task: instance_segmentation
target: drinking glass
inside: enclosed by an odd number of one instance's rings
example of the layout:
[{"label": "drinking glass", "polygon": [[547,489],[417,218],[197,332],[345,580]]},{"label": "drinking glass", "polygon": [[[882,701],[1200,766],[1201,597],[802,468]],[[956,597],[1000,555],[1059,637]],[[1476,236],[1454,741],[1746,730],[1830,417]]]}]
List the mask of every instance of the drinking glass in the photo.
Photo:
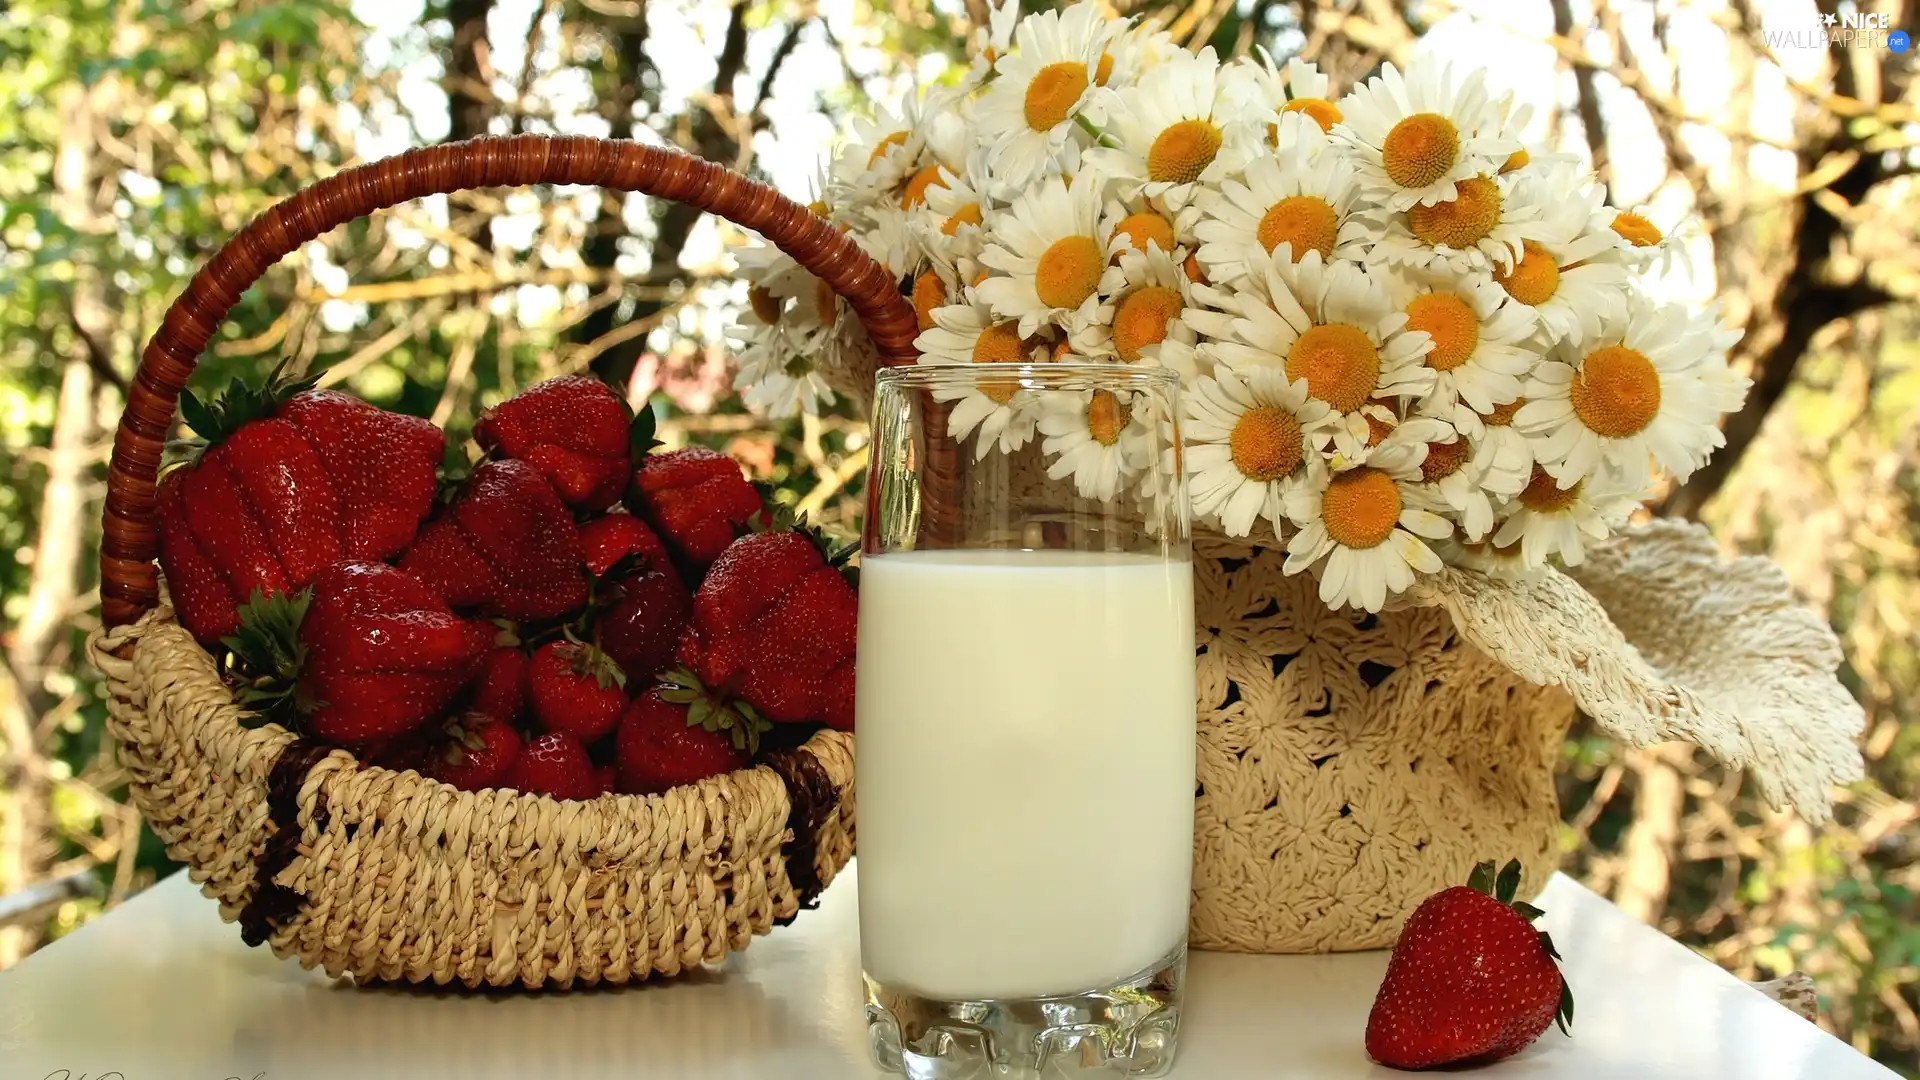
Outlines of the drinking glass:
[{"label": "drinking glass", "polygon": [[1164,369],[1066,364],[916,366],[878,374],[861,572],[855,736],[860,924],[870,1046],[880,1067],[921,1079],[1075,1074],[1164,1075],[1175,1053],[1185,962],[1195,791],[1195,655],[1189,522],[1179,439],[1176,374]]}]

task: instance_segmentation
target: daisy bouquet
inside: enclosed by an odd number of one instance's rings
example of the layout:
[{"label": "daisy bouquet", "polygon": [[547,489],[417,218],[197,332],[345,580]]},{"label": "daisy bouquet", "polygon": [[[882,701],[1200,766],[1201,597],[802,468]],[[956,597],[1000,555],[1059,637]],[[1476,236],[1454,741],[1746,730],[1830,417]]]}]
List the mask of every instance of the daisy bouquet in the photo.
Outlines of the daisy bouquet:
[{"label": "daisy bouquet", "polygon": [[[1425,62],[1383,72],[1336,101],[1313,64],[1260,57],[1226,62],[1086,3],[1024,17],[1008,2],[975,34],[965,75],[859,124],[822,179],[814,211],[832,219],[897,276],[919,319],[920,364],[1080,361],[1173,367],[1183,378],[1183,460],[1151,460],[1146,417],[1110,394],[1071,394],[989,384],[952,402],[949,431],[983,456],[1037,444],[1050,473],[1090,498],[1135,497],[1151,469],[1186,469],[1196,524],[1286,550],[1285,572],[1315,574],[1322,602],[1374,611],[1450,563],[1508,577],[1576,564],[1641,505],[1661,472],[1683,481],[1722,442],[1716,421],[1742,404],[1748,383],[1726,363],[1735,334],[1708,311],[1658,300],[1646,284],[1678,251],[1644,214],[1609,206],[1604,188],[1576,161],[1522,143],[1529,110],[1488,91],[1482,74]],[[736,332],[744,397],[776,413],[813,410],[872,371],[874,350],[843,299],[779,252],[757,247],[739,257],[750,300]]]}]

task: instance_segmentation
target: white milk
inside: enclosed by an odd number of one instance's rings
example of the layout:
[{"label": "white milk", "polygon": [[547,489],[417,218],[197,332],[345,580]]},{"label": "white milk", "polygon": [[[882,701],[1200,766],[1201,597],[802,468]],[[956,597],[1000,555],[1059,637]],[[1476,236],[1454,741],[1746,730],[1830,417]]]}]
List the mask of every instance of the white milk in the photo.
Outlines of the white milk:
[{"label": "white milk", "polygon": [[1153,965],[1184,940],[1188,911],[1195,781],[1195,658],[1191,564],[1137,556],[1066,552],[954,551],[867,556],[861,566],[857,684],[858,873],[863,964],[869,976],[891,988],[944,999],[1017,998],[1103,989]]}]

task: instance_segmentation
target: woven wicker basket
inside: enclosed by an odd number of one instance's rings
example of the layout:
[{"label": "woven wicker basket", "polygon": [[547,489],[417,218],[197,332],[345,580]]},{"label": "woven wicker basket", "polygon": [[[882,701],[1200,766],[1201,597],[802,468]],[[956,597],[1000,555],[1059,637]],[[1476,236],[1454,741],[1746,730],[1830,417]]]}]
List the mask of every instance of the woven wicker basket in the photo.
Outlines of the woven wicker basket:
[{"label": "woven wicker basket", "polygon": [[102,558],[103,627],[89,642],[90,656],[108,678],[110,719],[137,805],[162,841],[249,941],[337,976],[534,987],[632,980],[718,960],[805,909],[853,853],[852,739],[826,730],[795,750],[767,755],[762,765],[656,795],[567,802],[504,791],[463,792],[413,773],[361,767],[354,758],[270,725],[249,730],[210,658],[177,623],[161,592],[156,570],[155,480],[179,395],[201,354],[241,294],[281,257],[345,221],[424,195],[500,185],[585,184],[679,200],[757,231],[846,296],[886,362],[910,362],[916,320],[885,270],[829,223],[764,186],[685,154],[635,143],[579,137],[514,136],[443,145],[342,172],[280,203],[232,238],[192,280],[146,347],[117,433],[109,480]]}]

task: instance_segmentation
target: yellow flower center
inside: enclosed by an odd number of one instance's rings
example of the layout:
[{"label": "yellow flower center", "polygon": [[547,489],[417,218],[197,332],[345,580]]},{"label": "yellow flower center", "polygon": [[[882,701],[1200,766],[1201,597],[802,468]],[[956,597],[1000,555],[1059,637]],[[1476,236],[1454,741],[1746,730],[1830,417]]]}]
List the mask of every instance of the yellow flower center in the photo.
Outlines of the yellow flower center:
[{"label": "yellow flower center", "polygon": [[954,236],[961,225],[969,224],[977,226],[982,223],[982,211],[979,203],[972,202],[961,205],[942,225],[943,235]]},{"label": "yellow flower center", "polygon": [[1114,64],[1114,60],[1110,53],[1104,51],[1097,61],[1094,77],[1094,83],[1099,86],[1106,86],[1111,76]]},{"label": "yellow flower center", "polygon": [[1642,215],[1624,211],[1617,214],[1610,226],[1616,233],[1635,247],[1648,247],[1658,245],[1664,237],[1661,231]]},{"label": "yellow flower center", "polygon": [[1150,241],[1158,246],[1162,251],[1170,254],[1174,247],[1173,225],[1164,216],[1150,211],[1131,213],[1117,224],[1115,231],[1126,236],[1132,250],[1145,251]]},{"label": "yellow flower center", "polygon": [[1329,132],[1333,125],[1342,121],[1344,117],[1337,105],[1325,99],[1308,97],[1290,100],[1283,106],[1282,111],[1288,113],[1303,113],[1316,122],[1323,132]]},{"label": "yellow flower center", "polygon": [[1482,414],[1482,421],[1489,427],[1506,427],[1511,426],[1515,413],[1527,402],[1523,396],[1508,404],[1496,406],[1491,413]]},{"label": "yellow flower center", "polygon": [[1149,181],[1182,184],[1197,180],[1214,159],[1220,149],[1223,137],[1220,129],[1207,120],[1192,119],[1177,122],[1162,130],[1155,138],[1146,155],[1147,171]]},{"label": "yellow flower center", "polygon": [[1469,445],[1464,438],[1448,443],[1427,443],[1427,455],[1421,467],[1423,481],[1431,483],[1451,475],[1460,469],[1468,457]]},{"label": "yellow flower center", "polygon": [[1394,430],[1397,426],[1397,422],[1368,413],[1363,415],[1368,425],[1369,432],[1366,442],[1366,446],[1375,447],[1381,444]]},{"label": "yellow flower center", "polygon": [[[808,210],[817,216],[825,218],[830,216],[830,209],[822,200],[814,200],[808,204]],[[905,135],[902,134],[896,137],[904,142]]]},{"label": "yellow flower center", "polygon": [[1071,342],[1063,338],[1052,345],[1049,357],[1051,362],[1065,362],[1071,358],[1072,352]]},{"label": "yellow flower center", "polygon": [[1089,87],[1087,67],[1081,62],[1065,61],[1047,65],[1035,73],[1024,97],[1024,114],[1028,126],[1037,131],[1047,131],[1067,120],[1071,110]]},{"label": "yellow flower center", "polygon": [[1403,506],[1397,485],[1387,473],[1371,467],[1361,467],[1333,476],[1324,495],[1322,507],[1322,520],[1331,538],[1337,543],[1350,549],[1369,549],[1377,546],[1389,537],[1397,524]]},{"label": "yellow flower center", "polygon": [[1326,403],[1338,412],[1351,412],[1365,403],[1376,388],[1380,371],[1378,350],[1362,330],[1346,324],[1314,325],[1298,337],[1288,352],[1285,368],[1288,380],[1306,378],[1310,394]]},{"label": "yellow flower center", "polygon": [[1195,254],[1190,253],[1183,262],[1183,269],[1189,281],[1194,283],[1207,284],[1207,279],[1199,264]]},{"label": "yellow flower center", "polygon": [[1290,244],[1291,261],[1297,263],[1309,249],[1317,251],[1325,258],[1331,257],[1337,234],[1338,225],[1334,208],[1323,199],[1309,194],[1284,197],[1268,209],[1259,221],[1256,232],[1258,241],[1269,254],[1282,243]]},{"label": "yellow flower center", "polygon": [[823,279],[816,279],[814,298],[816,311],[819,321],[823,324],[833,323],[836,319],[838,311],[837,304],[838,296],[832,286]]},{"label": "yellow flower center", "polygon": [[1110,391],[1100,390],[1093,394],[1088,411],[1088,426],[1090,436],[1103,446],[1112,446],[1117,442],[1130,417],[1130,410]]},{"label": "yellow flower center", "polygon": [[1144,348],[1165,340],[1169,322],[1180,314],[1183,308],[1181,297],[1175,289],[1163,286],[1151,285],[1140,288],[1123,298],[1116,307],[1112,327],[1113,340],[1120,357],[1127,363],[1137,362]]},{"label": "yellow flower center", "polygon": [[1469,359],[1477,346],[1480,328],[1475,313],[1465,300],[1453,293],[1429,293],[1416,298],[1407,305],[1407,329],[1426,332],[1432,337],[1433,347],[1425,358],[1426,365],[1437,371],[1448,371],[1458,367]]},{"label": "yellow flower center", "polygon": [[940,178],[940,167],[936,165],[929,165],[917,171],[907,183],[902,196],[902,205],[909,210],[920,205],[924,200],[928,189],[934,187],[946,187]]},{"label": "yellow flower center", "polygon": [[[974,364],[1017,363],[1022,359],[1022,340],[1014,323],[1008,323],[989,327],[983,330],[976,341],[971,357]],[[1011,380],[982,382],[981,392],[996,403],[1004,404],[1011,399],[1017,387]]]},{"label": "yellow flower center", "polygon": [[1623,438],[1642,432],[1657,415],[1662,399],[1661,383],[1657,371],[1643,353],[1621,345],[1602,347],[1587,355],[1568,389],[1570,403],[1576,415],[1585,426],[1603,437]]},{"label": "yellow flower center", "polygon": [[1107,261],[1098,243],[1090,237],[1075,235],[1056,240],[1041,256],[1036,267],[1035,288],[1040,300],[1051,308],[1076,308],[1095,292]]},{"label": "yellow flower center", "polygon": [[1303,462],[1304,436],[1298,420],[1290,413],[1278,407],[1256,406],[1243,413],[1228,436],[1231,460],[1243,475],[1256,482],[1270,482],[1290,475]]},{"label": "yellow flower center", "polygon": [[1407,209],[1409,228],[1419,239],[1431,245],[1465,249],[1488,236],[1500,221],[1502,202],[1497,184],[1487,176],[1477,176],[1456,183],[1456,198],[1431,205],[1417,205]]},{"label": "yellow flower center", "polygon": [[907,134],[904,130],[888,134],[878,142],[870,155],[869,168],[879,162],[891,148],[904,145],[907,139]]},{"label": "yellow flower center", "polygon": [[782,301],[773,295],[764,287],[756,285],[750,287],[748,291],[749,304],[753,313],[763,324],[774,325],[780,321],[782,312]]},{"label": "yellow flower center", "polygon": [[1504,175],[1518,170],[1527,166],[1530,162],[1530,156],[1527,150],[1523,148],[1511,153],[1499,170],[1500,174]]},{"label": "yellow flower center", "polygon": [[933,311],[946,302],[945,286],[934,271],[926,270],[917,275],[912,283],[911,302],[917,318],[918,328],[923,331],[934,327]]},{"label": "yellow flower center", "polygon": [[1460,140],[1457,128],[1447,117],[1434,113],[1416,113],[1403,118],[1388,133],[1383,144],[1383,166],[1389,180],[1403,188],[1424,188],[1442,179],[1454,166],[1458,158]]},{"label": "yellow flower center", "polygon": [[1495,281],[1503,287],[1510,297],[1521,303],[1533,306],[1544,304],[1556,294],[1560,279],[1560,270],[1552,255],[1542,246],[1532,241],[1524,241],[1523,256],[1507,269],[1495,268],[1493,275]]},{"label": "yellow flower center", "polygon": [[1580,494],[1584,481],[1576,482],[1571,488],[1561,489],[1554,478],[1544,469],[1536,465],[1528,484],[1519,495],[1520,502],[1533,512],[1546,514],[1562,512],[1572,506]]}]

